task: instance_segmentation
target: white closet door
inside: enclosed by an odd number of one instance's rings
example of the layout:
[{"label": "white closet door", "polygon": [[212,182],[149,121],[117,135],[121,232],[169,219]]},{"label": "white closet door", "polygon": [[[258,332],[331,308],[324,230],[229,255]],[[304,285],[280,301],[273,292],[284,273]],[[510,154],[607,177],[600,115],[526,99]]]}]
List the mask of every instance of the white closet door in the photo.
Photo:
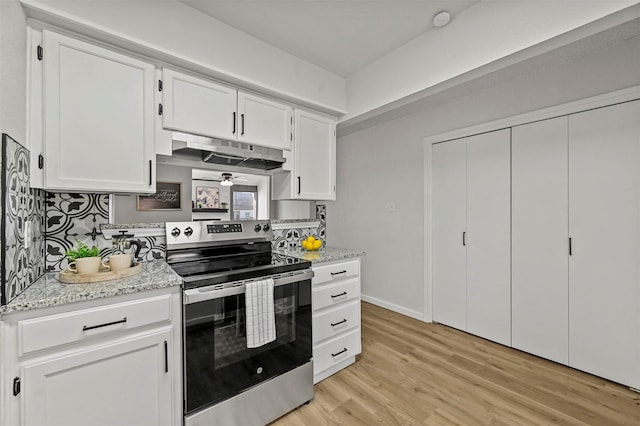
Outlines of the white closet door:
[{"label": "white closet door", "polygon": [[640,388],[640,121],[640,102],[636,101],[569,116],[569,229],[572,240],[572,255],[569,262],[569,365],[633,387]]},{"label": "white closet door", "polygon": [[510,128],[467,138],[467,332],[510,346],[511,336],[510,247]]},{"label": "white closet door", "polygon": [[466,331],[466,250],[463,244],[463,233],[466,229],[466,140],[462,139],[433,145],[432,191],[433,213],[432,219],[433,269],[433,303],[434,321]]},{"label": "white closet door", "polygon": [[512,347],[564,364],[568,364],[568,165],[567,116],[512,128]]}]

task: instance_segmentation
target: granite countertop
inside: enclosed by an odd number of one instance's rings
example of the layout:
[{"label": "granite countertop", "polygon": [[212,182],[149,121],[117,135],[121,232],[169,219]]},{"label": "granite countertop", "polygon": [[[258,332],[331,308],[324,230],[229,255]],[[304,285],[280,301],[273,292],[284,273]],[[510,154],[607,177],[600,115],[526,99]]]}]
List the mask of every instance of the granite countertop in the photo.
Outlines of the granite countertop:
[{"label": "granite countertop", "polygon": [[316,251],[307,251],[299,247],[284,249],[277,249],[276,252],[282,254],[310,261],[314,264],[318,264],[343,260],[350,258],[363,256],[367,253],[365,251],[328,246]]},{"label": "granite countertop", "polygon": [[164,260],[156,260],[151,262],[144,262],[140,273],[129,277],[113,280],[94,283],[78,284],[69,284],[58,282],[58,272],[47,273],[31,285],[22,293],[6,305],[0,307],[0,314],[5,314],[79,302],[116,296],[150,290],[181,285],[183,280]]}]

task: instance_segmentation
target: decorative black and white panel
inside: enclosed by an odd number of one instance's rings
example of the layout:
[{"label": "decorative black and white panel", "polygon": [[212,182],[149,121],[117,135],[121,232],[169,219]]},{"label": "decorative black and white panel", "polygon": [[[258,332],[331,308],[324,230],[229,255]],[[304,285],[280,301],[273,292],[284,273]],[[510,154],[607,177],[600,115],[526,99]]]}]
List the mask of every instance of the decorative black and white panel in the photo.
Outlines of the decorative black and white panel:
[{"label": "decorative black and white panel", "polygon": [[[1,158],[2,172],[1,179],[2,193],[1,238],[0,273],[2,280],[0,301],[3,305],[10,301],[41,276],[44,272],[44,255],[45,237],[43,231],[44,205],[44,191],[31,189],[29,183],[29,151],[9,136],[2,133],[2,153]],[[26,235],[28,221],[31,225],[31,235]],[[26,236],[30,240],[27,245]]]},{"label": "decorative black and white panel", "polygon": [[45,222],[46,248],[46,271],[57,271],[67,268],[68,262],[64,257],[66,251],[76,245],[76,241],[80,241],[90,246],[97,246],[100,250],[100,255],[104,257],[110,253],[111,247],[111,241],[106,240],[100,230],[100,225],[108,223],[109,198],[108,194],[54,193],[46,192],[46,215]]},{"label": "decorative black and white panel", "polygon": [[316,219],[320,220],[320,225],[318,226],[317,233],[319,238],[323,239],[325,246],[327,242],[326,239],[326,205],[318,204],[316,206]]}]

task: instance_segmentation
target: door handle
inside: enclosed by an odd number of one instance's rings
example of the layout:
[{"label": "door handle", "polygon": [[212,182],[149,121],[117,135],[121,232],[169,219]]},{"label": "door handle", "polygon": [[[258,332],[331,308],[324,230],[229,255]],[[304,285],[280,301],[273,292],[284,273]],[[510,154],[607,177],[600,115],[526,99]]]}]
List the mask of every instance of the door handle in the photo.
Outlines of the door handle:
[{"label": "door handle", "polygon": [[466,232],[465,230],[462,234],[462,245],[465,246],[466,246]]},{"label": "door handle", "polygon": [[572,256],[572,239],[573,238],[569,237],[569,255]]},{"label": "door handle", "polygon": [[236,132],[236,112],[233,112],[232,115],[233,123],[233,127],[232,134],[235,134]]},{"label": "door handle", "polygon": [[245,133],[245,113],[241,114],[241,135],[244,135]]}]

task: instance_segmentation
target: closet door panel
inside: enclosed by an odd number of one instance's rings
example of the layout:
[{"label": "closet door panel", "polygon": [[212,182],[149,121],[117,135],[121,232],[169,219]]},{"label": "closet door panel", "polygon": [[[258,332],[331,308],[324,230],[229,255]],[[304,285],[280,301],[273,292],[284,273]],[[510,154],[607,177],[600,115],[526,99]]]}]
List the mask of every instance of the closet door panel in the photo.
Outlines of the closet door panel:
[{"label": "closet door panel", "polygon": [[564,364],[568,364],[568,167],[567,116],[515,127],[512,133],[512,347]]},{"label": "closet door panel", "polygon": [[569,262],[569,364],[573,367],[634,387],[640,387],[640,156],[640,102],[636,101],[576,114],[569,117],[569,210],[570,214],[569,229],[572,240],[572,255]]},{"label": "closet door panel", "polygon": [[511,310],[510,275],[510,128],[467,138],[467,332],[510,346],[511,340],[510,314]]},{"label": "closet door panel", "polygon": [[466,228],[466,141],[462,139],[433,145],[432,193],[433,209],[432,225],[433,233],[432,239],[433,249],[433,299],[434,321],[466,331],[466,251],[463,245],[463,234]]}]

